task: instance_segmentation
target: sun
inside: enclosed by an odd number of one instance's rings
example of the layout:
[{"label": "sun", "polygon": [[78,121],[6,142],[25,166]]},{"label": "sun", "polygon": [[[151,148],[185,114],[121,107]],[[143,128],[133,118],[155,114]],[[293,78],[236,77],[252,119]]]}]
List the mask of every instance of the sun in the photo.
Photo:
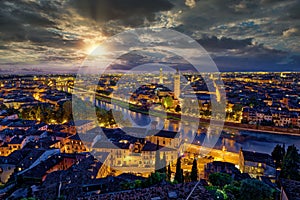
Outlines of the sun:
[{"label": "sun", "polygon": [[106,37],[102,35],[97,36],[92,38],[85,38],[83,41],[85,45],[84,46],[84,52],[89,55],[93,54],[94,55],[102,55],[106,53],[107,51],[107,45],[103,45],[106,43],[102,43],[105,41]]},{"label": "sun", "polygon": [[90,54],[100,45],[98,44],[91,44],[87,45],[85,51],[86,49],[86,53]]},{"label": "sun", "polygon": [[103,55],[107,53],[107,48],[100,44],[90,44],[92,45],[88,45],[86,49],[86,53],[90,55]]}]

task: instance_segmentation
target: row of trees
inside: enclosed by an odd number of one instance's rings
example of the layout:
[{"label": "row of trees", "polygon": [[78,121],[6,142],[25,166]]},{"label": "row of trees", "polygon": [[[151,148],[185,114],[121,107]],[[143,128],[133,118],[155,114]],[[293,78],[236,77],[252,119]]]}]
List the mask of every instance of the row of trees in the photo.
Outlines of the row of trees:
[{"label": "row of trees", "polygon": [[236,200],[234,199],[243,200],[270,200],[274,199],[276,195],[276,191],[264,183],[256,179],[245,179],[241,181],[235,181],[229,174],[223,173],[214,173],[209,175],[209,181],[211,186],[206,187],[210,192],[214,194],[215,199],[221,199],[219,200],[225,199]]},{"label": "row of trees", "polygon": [[[198,170],[197,161],[195,158],[193,161],[192,169],[191,174],[187,177],[184,176],[183,170],[181,166],[181,157],[178,157],[177,159],[176,166],[176,170],[174,180],[175,183],[182,183],[186,181],[184,180],[197,181],[198,179]],[[159,145],[157,143],[157,148],[155,160],[155,172],[158,173],[164,174],[166,175],[166,179],[167,181],[171,181],[171,177],[172,173],[170,162],[167,166],[166,160],[166,156],[164,152],[163,157],[161,160],[160,157]]]},{"label": "row of trees", "polygon": [[[77,98],[73,102],[69,101],[65,101],[63,104],[56,106],[52,106],[49,104],[41,104],[34,107],[26,108],[22,109],[19,114],[20,118],[28,120],[36,120],[47,123],[61,123],[68,122],[73,119],[73,116],[76,116],[76,119],[82,119],[95,120],[96,115],[97,122],[102,126],[109,127],[114,125],[125,126],[130,126],[132,122],[128,119],[124,119],[121,111],[117,111],[107,110],[97,107],[95,107],[92,103],[83,101],[78,98],[74,97],[72,98]],[[95,117],[89,113],[96,113]],[[76,109],[72,111],[72,107],[76,107]]]},{"label": "row of trees", "polygon": [[280,176],[282,178],[290,179],[300,181],[300,156],[298,152],[298,149],[293,145],[289,146],[286,152],[285,147],[285,145],[276,145],[272,153],[272,158],[274,159],[276,168],[277,168],[281,169]]},{"label": "row of trees", "polygon": [[56,107],[45,104],[41,104],[34,107],[26,108],[22,109],[19,115],[21,119],[32,120],[36,120],[47,123],[52,123],[55,121],[56,123],[60,123],[68,121],[71,119],[71,102],[67,101],[61,106],[57,107]]}]

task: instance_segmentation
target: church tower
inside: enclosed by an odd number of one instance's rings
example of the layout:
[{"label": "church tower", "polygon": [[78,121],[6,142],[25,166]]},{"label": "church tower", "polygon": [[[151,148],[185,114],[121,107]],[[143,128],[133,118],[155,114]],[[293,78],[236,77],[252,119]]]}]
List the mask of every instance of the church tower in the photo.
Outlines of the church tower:
[{"label": "church tower", "polygon": [[178,69],[177,69],[176,73],[174,75],[174,94],[175,98],[176,98],[178,99],[180,95],[180,75]]},{"label": "church tower", "polygon": [[162,68],[160,68],[160,73],[159,80],[159,84],[163,84],[163,77]]}]

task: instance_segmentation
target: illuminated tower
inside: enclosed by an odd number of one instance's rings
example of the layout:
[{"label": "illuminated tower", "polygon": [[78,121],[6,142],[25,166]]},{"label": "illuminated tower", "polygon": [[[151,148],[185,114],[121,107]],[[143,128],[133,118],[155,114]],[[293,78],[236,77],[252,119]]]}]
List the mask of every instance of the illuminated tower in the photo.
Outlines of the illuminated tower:
[{"label": "illuminated tower", "polygon": [[194,75],[192,75],[191,78],[190,82],[193,83],[194,81]]},{"label": "illuminated tower", "polygon": [[176,98],[178,99],[180,95],[180,75],[178,69],[177,69],[176,73],[174,75],[174,94],[175,98]]},{"label": "illuminated tower", "polygon": [[220,102],[221,100],[221,95],[219,87],[218,83],[217,85],[215,81],[214,82],[214,86],[216,89],[216,98],[217,102]]},{"label": "illuminated tower", "polygon": [[216,79],[212,73],[210,76],[211,80],[212,79],[214,86],[216,90],[215,95],[216,93],[216,98],[217,102],[220,102],[221,101],[221,97],[220,88],[219,89],[220,86],[216,83],[217,77]]},{"label": "illuminated tower", "polygon": [[159,84],[163,84],[163,77],[162,68],[160,68],[160,73],[159,80]]}]

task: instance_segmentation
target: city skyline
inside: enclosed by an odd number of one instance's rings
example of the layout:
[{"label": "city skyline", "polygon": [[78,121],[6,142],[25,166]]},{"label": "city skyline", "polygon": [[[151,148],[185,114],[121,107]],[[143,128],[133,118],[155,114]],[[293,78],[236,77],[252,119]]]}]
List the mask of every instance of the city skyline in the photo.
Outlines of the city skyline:
[{"label": "city skyline", "polygon": [[197,199],[214,200],[294,200],[300,197],[300,14],[300,0],[16,0],[0,0],[0,199],[17,200],[69,200],[78,199],[83,200],[100,199],[121,200]]},{"label": "city skyline", "polygon": [[[181,196],[185,198],[189,196],[210,199],[232,195],[238,200],[254,195],[252,199],[263,189],[270,199],[285,195],[291,199],[299,194],[290,193],[289,184],[300,180],[298,159],[300,160],[298,149],[300,148],[299,131],[300,124],[299,73],[221,73],[219,78],[225,84],[220,87],[220,81],[211,73],[179,73],[175,70],[165,73],[162,67],[156,73],[140,75],[132,74],[103,74],[99,77],[95,75],[80,80],[71,75],[54,75],[0,76],[0,107],[0,186],[0,198],[14,199],[24,197],[39,199],[70,199],[79,198],[118,199],[119,194],[126,198],[170,198]],[[234,193],[225,189],[237,183],[241,184]],[[219,177],[221,186],[220,193],[213,188],[219,184],[214,181],[214,177]],[[247,184],[254,190],[253,194],[242,192],[246,187],[242,184]],[[221,88],[225,89],[226,97],[220,93]],[[214,115],[215,104],[220,110]],[[280,187],[285,188],[280,193],[275,191]],[[289,162],[297,161],[290,167]],[[158,192],[161,187],[165,192]]]}]

